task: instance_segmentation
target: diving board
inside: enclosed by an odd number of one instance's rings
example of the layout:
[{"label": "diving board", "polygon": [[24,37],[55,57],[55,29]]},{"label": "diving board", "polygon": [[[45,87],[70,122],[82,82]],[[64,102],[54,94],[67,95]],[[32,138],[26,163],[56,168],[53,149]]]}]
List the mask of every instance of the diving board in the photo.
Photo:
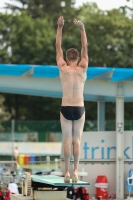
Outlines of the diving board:
[{"label": "diving board", "polygon": [[65,188],[70,186],[79,187],[86,187],[91,185],[91,184],[86,182],[80,181],[76,182],[78,183],[73,183],[71,178],[70,180],[70,183],[64,183],[64,177],[61,177],[53,175],[32,175],[28,172],[27,171],[23,181],[22,182],[22,192],[23,196],[30,196],[32,191],[33,194],[35,190],[40,191],[38,190],[43,190],[45,188],[47,190],[54,190],[54,188],[60,188],[62,192],[63,188]]},{"label": "diving board", "polygon": [[81,181],[79,181],[76,183],[72,183],[72,179],[70,179],[70,183],[64,183],[64,178],[62,177],[51,175],[42,175],[40,176],[36,175],[32,175],[31,178],[33,182],[36,182],[41,183],[45,185],[47,184],[48,185],[56,187],[61,187],[74,186],[78,187],[82,186],[82,187],[86,186],[90,186],[90,183],[85,182]]},{"label": "diving board", "polygon": [[[59,198],[60,195],[61,199],[59,200],[63,200],[65,195],[65,199],[66,197],[66,192],[65,188],[70,186],[79,187],[83,187],[90,186],[91,184],[86,182],[80,181],[76,182],[78,183],[73,183],[71,178],[70,183],[64,183],[64,177],[61,177],[53,175],[30,175],[30,173],[26,172],[25,178],[22,182],[22,195],[25,196],[31,196],[36,200],[48,200],[51,194],[51,198],[53,198],[53,194]],[[55,189],[57,188],[58,188],[56,192]],[[45,196],[46,198],[43,197]]]}]

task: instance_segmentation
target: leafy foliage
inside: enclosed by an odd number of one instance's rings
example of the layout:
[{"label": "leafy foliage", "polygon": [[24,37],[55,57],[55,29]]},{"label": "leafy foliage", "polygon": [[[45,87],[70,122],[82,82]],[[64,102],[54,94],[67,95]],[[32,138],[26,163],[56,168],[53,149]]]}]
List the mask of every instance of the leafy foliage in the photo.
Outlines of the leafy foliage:
[{"label": "leafy foliage", "polygon": [[[4,49],[5,50],[9,53],[8,50],[10,47],[10,54],[8,60],[12,63],[43,64],[50,64],[55,63],[55,55],[54,57],[55,51],[54,43],[55,39],[55,33],[52,24],[52,22],[49,22],[47,18],[43,19],[43,20],[38,18],[33,20],[31,17],[24,13],[20,14],[22,15],[18,14],[12,15],[13,14],[7,15],[2,15],[1,18],[3,18],[3,23],[4,23],[3,27],[1,27],[2,38],[1,42]],[[5,61],[4,60],[2,61],[7,62],[7,58]]]},{"label": "leafy foliage", "polygon": [[83,20],[85,22],[86,26],[87,35],[89,40],[89,51],[90,65],[93,66],[99,66],[120,67],[133,67],[133,59],[131,55],[133,54],[133,20],[132,20],[125,15],[125,13],[121,13],[119,9],[115,9],[110,11],[102,11],[95,5],[97,4],[87,4],[83,6],[81,11],[80,16]]},{"label": "leafy foliage", "polygon": [[[6,5],[5,7],[13,11],[18,11],[18,10],[22,12],[24,10],[26,10],[28,15],[29,15],[33,18],[40,18],[49,17],[49,19],[55,21],[55,18],[56,20],[58,16],[62,15],[66,17],[66,19],[68,15],[68,19],[72,16],[74,16],[73,10],[78,11],[74,8],[75,0],[63,0],[65,1],[59,0],[54,0],[54,3],[53,0],[11,0],[11,3],[6,3]],[[21,6],[16,6],[16,4],[15,3],[19,4]],[[69,15],[67,14],[69,13]]]}]

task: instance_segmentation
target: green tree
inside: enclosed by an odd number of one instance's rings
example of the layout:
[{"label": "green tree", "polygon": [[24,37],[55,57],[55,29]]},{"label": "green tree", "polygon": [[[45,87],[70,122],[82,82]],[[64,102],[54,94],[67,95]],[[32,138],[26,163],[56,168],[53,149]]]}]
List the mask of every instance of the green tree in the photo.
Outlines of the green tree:
[{"label": "green tree", "polygon": [[33,20],[31,17],[24,13],[20,14],[0,14],[1,19],[4,26],[0,26],[1,38],[1,46],[3,50],[5,57],[3,60],[3,62],[7,63],[7,61],[11,63],[15,63],[40,64],[55,64],[55,32],[52,25],[52,22],[49,22],[47,18],[43,19],[39,19],[39,18]]},{"label": "green tree", "polygon": [[[10,3],[6,4],[6,8],[11,10],[13,11],[17,11],[21,12],[25,10],[29,16],[30,16],[33,18],[42,18],[42,19],[46,18],[50,21],[48,22],[53,22],[54,27],[56,30],[57,24],[57,20],[60,15],[63,15],[65,19],[65,23],[67,28],[65,28],[65,30],[67,33],[72,31],[72,23],[73,19],[77,16],[80,10],[74,7],[75,3],[76,0],[36,0],[12,0]],[[20,6],[16,6],[15,3],[20,3]],[[12,1],[13,1],[14,4],[12,4]]]},{"label": "green tree", "polygon": [[40,97],[24,95],[10,94],[4,94],[6,100],[4,104],[5,106],[11,114],[11,118],[19,120],[59,120],[60,116],[60,112],[61,100],[62,99],[56,98]]},{"label": "green tree", "polygon": [[[13,10],[11,11],[17,10],[15,11],[19,10],[20,11],[27,10],[28,14],[32,16],[34,18],[40,17],[42,18],[47,16],[48,17],[55,20],[59,15],[62,15],[69,16],[69,18],[76,9],[74,9],[75,0],[47,0],[13,0],[13,4],[11,3],[6,3],[5,6],[8,9]],[[16,2],[18,4],[21,6],[16,6]]]},{"label": "green tree", "polygon": [[4,121],[9,119],[10,118],[10,114],[6,109],[4,105],[5,97],[4,99],[3,95],[0,95],[0,121]]},{"label": "green tree", "polygon": [[0,132],[4,130],[4,128],[1,123],[1,122],[9,120],[11,115],[7,110],[7,109],[4,105],[4,103],[5,99],[3,95],[0,95]]},{"label": "green tree", "polygon": [[55,64],[55,44],[54,46],[55,38],[55,33],[51,22],[49,22],[47,18],[43,19],[43,20],[38,18],[33,20],[31,17],[24,14],[21,15],[14,18],[14,23],[13,27],[15,34],[13,32],[12,39],[12,45],[11,43],[12,49],[12,55],[11,62],[16,63],[39,64]]},{"label": "green tree", "polygon": [[8,24],[11,22],[7,23],[7,21],[10,21],[9,16],[4,14],[1,14],[0,12],[0,19],[1,17],[0,24],[0,63],[8,63],[9,61],[9,55],[10,47],[9,32],[9,28]]},{"label": "green tree", "polygon": [[90,66],[101,66],[105,65],[111,67],[133,67],[133,59],[131,55],[133,54],[133,20],[127,17],[125,13],[121,13],[119,9],[114,9],[110,11],[102,11],[98,8],[96,4],[89,4],[89,3],[82,6],[80,14],[80,18],[83,20],[86,26],[86,29],[89,42],[89,54]]}]

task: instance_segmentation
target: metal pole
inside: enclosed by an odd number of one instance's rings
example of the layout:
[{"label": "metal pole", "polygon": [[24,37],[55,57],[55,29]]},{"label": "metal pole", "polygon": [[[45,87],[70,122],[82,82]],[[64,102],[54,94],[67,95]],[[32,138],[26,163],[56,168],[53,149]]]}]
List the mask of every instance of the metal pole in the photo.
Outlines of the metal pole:
[{"label": "metal pole", "polygon": [[123,154],[124,148],[124,104],[123,87],[123,83],[118,83],[118,88],[116,100],[116,144],[117,148],[116,153],[116,199],[123,199],[124,197],[124,158]]},{"label": "metal pole", "polygon": [[11,136],[12,140],[11,138],[12,144],[12,153],[11,151],[12,158],[12,162],[14,159],[14,154],[13,156],[14,146],[14,138],[15,124],[15,120],[13,118],[11,121]]},{"label": "metal pole", "polygon": [[104,101],[102,102],[103,101],[99,101],[97,102],[98,114],[98,131],[105,131],[105,102]]}]

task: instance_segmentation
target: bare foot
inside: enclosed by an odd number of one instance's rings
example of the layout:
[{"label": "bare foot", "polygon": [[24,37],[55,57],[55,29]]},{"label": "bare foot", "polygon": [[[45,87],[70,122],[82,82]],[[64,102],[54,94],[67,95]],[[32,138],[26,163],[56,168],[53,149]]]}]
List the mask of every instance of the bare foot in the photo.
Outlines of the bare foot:
[{"label": "bare foot", "polygon": [[76,170],[73,171],[72,181],[73,183],[77,183],[78,181],[78,171]]},{"label": "bare foot", "polygon": [[73,175],[72,178],[72,182],[74,183],[76,183],[80,180],[78,180],[78,176],[77,175]]},{"label": "bare foot", "polygon": [[70,173],[68,172],[65,173],[64,182],[66,183],[70,183]]},{"label": "bare foot", "polygon": [[66,183],[70,183],[70,178],[71,177],[67,176],[65,177],[64,178],[64,182]]}]

